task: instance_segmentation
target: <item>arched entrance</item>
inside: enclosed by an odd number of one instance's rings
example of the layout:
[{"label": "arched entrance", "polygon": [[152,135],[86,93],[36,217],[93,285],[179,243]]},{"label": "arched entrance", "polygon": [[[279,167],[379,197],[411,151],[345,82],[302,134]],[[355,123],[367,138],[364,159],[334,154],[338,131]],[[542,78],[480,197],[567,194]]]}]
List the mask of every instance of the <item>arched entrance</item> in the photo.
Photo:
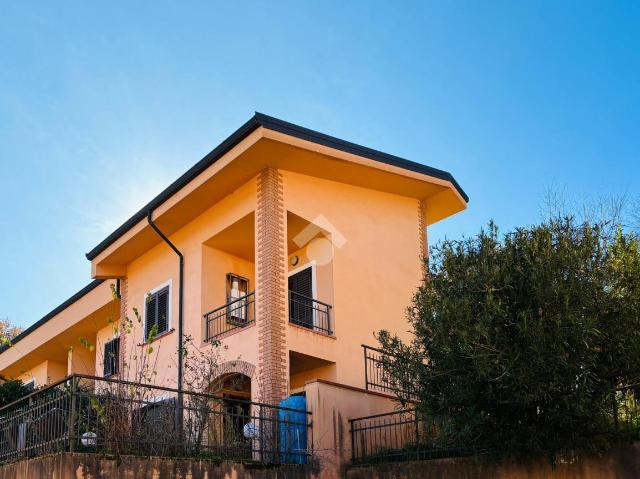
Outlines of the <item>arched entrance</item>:
[{"label": "arched entrance", "polygon": [[218,397],[216,408],[218,418],[211,423],[212,429],[209,434],[225,448],[227,452],[236,457],[252,458],[252,442],[245,429],[246,425],[252,422],[252,416],[253,412],[251,407],[252,387],[251,389],[252,377],[255,371],[255,366],[247,362],[239,361],[230,361],[222,364],[217,372],[216,379],[212,382],[210,392]]}]

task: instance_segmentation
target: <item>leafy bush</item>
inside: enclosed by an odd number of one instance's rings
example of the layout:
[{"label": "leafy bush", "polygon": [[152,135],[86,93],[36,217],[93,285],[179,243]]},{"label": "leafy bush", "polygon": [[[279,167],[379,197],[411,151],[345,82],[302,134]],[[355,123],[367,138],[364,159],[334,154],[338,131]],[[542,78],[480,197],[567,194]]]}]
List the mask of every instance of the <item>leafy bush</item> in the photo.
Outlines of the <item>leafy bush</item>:
[{"label": "leafy bush", "polygon": [[378,336],[384,350],[390,355],[384,366],[397,389],[415,394],[420,412],[437,419],[446,433],[462,446],[492,445],[511,456],[546,455],[551,458],[578,450],[597,450],[609,447],[615,422],[613,411],[613,392],[618,386],[638,382],[640,371],[640,255],[637,237],[618,229],[611,235],[603,224],[579,223],[570,217],[551,220],[501,236],[494,223],[474,237],[457,241],[446,240],[432,248],[428,265],[428,277],[417,292],[408,316],[416,338],[407,344],[383,330]]},{"label": "leafy bush", "polygon": [[21,380],[8,380],[1,384],[0,385],[0,407],[3,407],[29,394],[32,390],[25,385]]}]

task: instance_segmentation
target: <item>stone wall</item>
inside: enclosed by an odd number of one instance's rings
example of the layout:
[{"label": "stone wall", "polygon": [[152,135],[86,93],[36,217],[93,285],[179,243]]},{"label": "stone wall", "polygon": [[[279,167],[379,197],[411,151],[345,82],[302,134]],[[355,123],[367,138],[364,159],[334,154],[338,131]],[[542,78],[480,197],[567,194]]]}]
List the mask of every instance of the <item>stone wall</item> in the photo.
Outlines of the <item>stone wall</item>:
[{"label": "stone wall", "polygon": [[602,456],[586,457],[571,463],[559,463],[554,469],[546,460],[541,460],[524,463],[507,462],[495,464],[477,459],[448,459],[379,465],[372,467],[351,467],[346,472],[346,479],[407,479],[411,478],[430,479],[631,479],[640,477],[640,442],[630,446],[621,448]]},{"label": "stone wall", "polygon": [[270,467],[252,466],[228,462],[220,463],[200,460],[126,457],[119,461],[94,454],[80,454],[62,453],[49,456],[17,462],[0,467],[0,479],[175,479],[215,479],[219,478],[248,479],[303,479],[310,479],[318,477],[318,471],[312,466],[288,466]]},{"label": "stone wall", "polygon": [[361,479],[570,479],[630,479],[640,477],[640,442],[597,457],[587,457],[571,463],[560,463],[554,469],[544,460],[521,463],[508,462],[496,464],[470,458],[384,464],[368,467],[355,467],[343,466],[339,468],[324,467],[321,472],[318,465],[266,467],[227,462],[215,462],[202,460],[125,457],[120,461],[94,454],[77,454],[65,453],[17,462],[0,467],[0,479],[202,479],[324,479],[332,478]]}]

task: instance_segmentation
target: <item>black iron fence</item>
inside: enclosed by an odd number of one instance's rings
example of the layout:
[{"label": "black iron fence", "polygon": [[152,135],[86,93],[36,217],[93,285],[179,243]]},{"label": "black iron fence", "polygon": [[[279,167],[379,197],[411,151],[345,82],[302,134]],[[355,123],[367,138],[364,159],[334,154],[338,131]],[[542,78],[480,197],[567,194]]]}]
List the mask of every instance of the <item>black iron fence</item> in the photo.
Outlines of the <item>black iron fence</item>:
[{"label": "black iron fence", "polygon": [[4,463],[35,456],[64,451],[148,456],[187,457],[250,461],[267,464],[290,463],[306,463],[312,449],[307,440],[311,426],[310,412],[239,399],[192,392],[180,392],[174,389],[81,375],[74,375],[0,409],[0,462]]},{"label": "black iron fence", "polygon": [[637,437],[640,430],[640,383],[619,388],[615,391],[613,403],[613,415],[616,433],[624,435],[632,435]]},{"label": "black iron fence", "polygon": [[[364,359],[365,389],[384,393],[410,400],[415,399],[415,394],[402,388],[397,380],[391,374],[386,365],[392,362],[395,359],[381,350],[367,345],[362,345],[363,349]],[[402,372],[400,368],[396,368],[396,373]],[[410,371],[404,371],[408,374]]]},{"label": "black iron fence", "polygon": [[[450,438],[442,427],[433,420],[422,416],[413,409],[405,409],[382,414],[350,419],[350,426],[352,453],[352,462],[359,464],[369,464],[388,462],[431,459],[449,457],[456,457],[494,453],[500,448],[496,445],[490,446],[462,445]],[[631,441],[640,439],[640,384],[616,389],[613,395],[613,405],[611,418],[611,428],[598,434],[613,435],[620,440]]]},{"label": "black iron fence", "polygon": [[365,389],[392,394],[394,394],[395,390],[384,368],[383,358],[384,352],[378,349],[366,345],[362,345],[364,354],[365,376]]},{"label": "black iron fence", "polygon": [[450,442],[435,423],[420,415],[414,409],[406,409],[387,413],[351,419],[350,425],[352,452],[352,462],[359,464],[372,464],[376,463],[431,459],[447,457],[457,457],[489,452],[486,448],[459,447]]},{"label": "black iron fence", "polygon": [[332,306],[317,300],[289,290],[289,319],[290,323],[307,328],[319,333],[329,335],[333,335],[333,330],[331,322],[331,312]]},{"label": "black iron fence", "polygon": [[204,315],[205,327],[205,340],[209,341],[233,330],[246,327],[254,323],[255,319],[255,292],[252,292],[209,312]]}]

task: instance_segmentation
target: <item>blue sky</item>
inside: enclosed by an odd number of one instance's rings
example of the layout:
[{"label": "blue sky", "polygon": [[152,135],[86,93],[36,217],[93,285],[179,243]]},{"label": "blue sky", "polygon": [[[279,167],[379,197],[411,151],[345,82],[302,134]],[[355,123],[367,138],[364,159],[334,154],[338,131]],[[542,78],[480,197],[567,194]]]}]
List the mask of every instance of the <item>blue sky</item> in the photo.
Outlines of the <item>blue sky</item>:
[{"label": "blue sky", "polygon": [[504,229],[537,221],[546,188],[564,189],[578,201],[603,195],[640,194],[640,2],[457,2],[195,2],[5,2],[0,17],[0,267],[0,315],[26,327],[90,281],[90,267],[83,254],[257,111],[452,172],[471,198],[468,210],[431,228],[429,240],[473,234],[492,217]]}]

